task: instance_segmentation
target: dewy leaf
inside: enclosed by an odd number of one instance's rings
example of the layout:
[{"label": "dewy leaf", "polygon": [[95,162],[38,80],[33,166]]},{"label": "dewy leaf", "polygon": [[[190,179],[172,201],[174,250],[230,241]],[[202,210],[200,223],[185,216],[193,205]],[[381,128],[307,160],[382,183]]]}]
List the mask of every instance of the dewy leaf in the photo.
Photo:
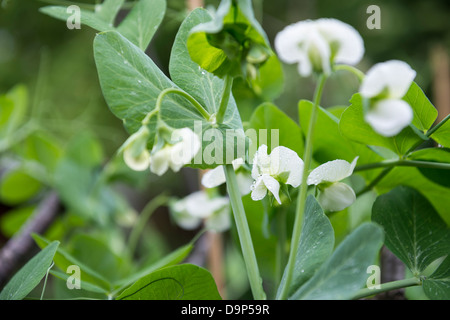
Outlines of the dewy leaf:
[{"label": "dewy leaf", "polygon": [[[169,79],[163,73],[145,53],[118,33],[113,31],[97,35],[94,44],[95,57],[102,89],[105,98],[112,112],[123,121],[128,131],[132,133],[139,129],[143,118],[155,108],[157,98],[162,91],[169,88],[175,88],[182,91],[178,86]],[[225,116],[224,122],[218,125],[205,119],[189,101],[179,95],[169,94],[163,100],[161,107],[161,118],[170,126],[177,128],[190,128],[202,138],[203,149],[208,148],[205,152],[199,152],[200,158],[195,157],[193,166],[203,168],[212,168],[224,163],[231,163],[236,157],[220,158],[219,151],[224,155],[236,149],[235,137],[244,144],[244,134],[237,107],[230,107]],[[151,137],[149,143],[149,148],[154,144],[155,123],[151,122],[149,128]],[[215,105],[207,105],[203,106],[207,111],[212,112]],[[215,150],[217,159],[213,156],[214,152],[206,152],[209,150]],[[197,78],[191,78],[194,84]],[[201,81],[198,85],[202,85]]]},{"label": "dewy leaf", "polygon": [[372,146],[380,146],[385,147],[393,151],[399,155],[402,155],[408,151],[411,147],[420,142],[422,138],[418,136],[410,126],[409,126],[404,129],[397,135],[393,137],[385,137],[376,133],[368,123],[364,119],[362,98],[360,94],[356,94],[350,99],[351,104],[344,112],[341,117],[339,127],[342,134],[349,139],[360,143]]},{"label": "dewy leaf", "polygon": [[[290,288],[290,295],[297,290],[310,278],[311,278],[324,261],[331,255],[334,247],[334,233],[333,228],[329,220],[313,196],[311,194],[307,199],[300,243],[297,253],[294,270],[294,276]],[[285,282],[284,275],[281,283]]]},{"label": "dewy leaf", "polygon": [[360,290],[364,285],[367,279],[367,267],[373,264],[382,245],[383,241],[383,230],[377,225],[373,223],[364,223],[351,233],[336,249],[329,259],[323,263],[314,276],[296,291],[289,299],[320,300],[343,300],[352,298],[356,292]]},{"label": "dewy leaf", "polygon": [[373,206],[372,220],[380,224],[384,228],[386,237],[385,244],[393,253],[407,265],[414,275],[418,275],[432,262],[450,252],[450,230],[427,199],[417,191],[411,188],[400,186],[385,194],[378,197]]},{"label": "dewy leaf", "polygon": [[120,300],[221,300],[214,280],[210,273],[205,269],[191,264],[184,264],[175,266],[164,268],[154,272],[140,279],[134,284],[122,293],[117,299]]},{"label": "dewy leaf", "polygon": [[[216,113],[219,109],[222,92],[225,85],[225,81],[202,69],[198,64],[191,60],[187,48],[187,38],[191,29],[200,23],[211,20],[210,14],[204,9],[198,8],[191,12],[189,16],[184,20],[175,38],[171,53],[169,68],[171,78],[179,87],[187,92],[205,107],[210,114]],[[225,118],[228,123],[229,127],[241,127],[239,114],[238,113],[236,103],[232,95],[229,101]]]},{"label": "dewy leaf", "polygon": [[[303,136],[300,127],[287,115],[273,104],[268,102],[262,104],[256,108],[251,117],[249,123],[249,127],[254,130],[245,130],[252,142],[252,150],[256,151],[259,146],[263,144],[267,145],[270,149],[269,152],[279,145],[286,147],[296,152],[301,157],[304,151],[304,147]],[[249,159],[253,159],[253,154],[249,154]]]},{"label": "dewy leaf", "polygon": [[403,99],[410,105],[413,110],[414,116],[412,123],[414,125],[420,130],[426,133],[430,128],[433,124],[437,117],[438,113],[436,109],[426,96],[420,87],[414,82],[413,82],[407,93]]},{"label": "dewy leaf", "polygon": [[130,12],[123,21],[117,28],[120,33],[134,44],[144,51],[146,50],[158,27],[164,18],[166,7],[166,0],[139,0],[134,6]]},{"label": "dewy leaf", "polygon": [[435,300],[450,300],[450,256],[449,254],[431,276],[424,279],[423,282],[423,289],[425,293],[430,299]]},{"label": "dewy leaf", "polygon": [[20,300],[26,297],[40,282],[47,272],[51,264],[57,249],[59,245],[59,241],[54,241],[47,246],[47,247],[37,254],[30,260],[17,272],[3,289],[0,294],[0,300]]}]

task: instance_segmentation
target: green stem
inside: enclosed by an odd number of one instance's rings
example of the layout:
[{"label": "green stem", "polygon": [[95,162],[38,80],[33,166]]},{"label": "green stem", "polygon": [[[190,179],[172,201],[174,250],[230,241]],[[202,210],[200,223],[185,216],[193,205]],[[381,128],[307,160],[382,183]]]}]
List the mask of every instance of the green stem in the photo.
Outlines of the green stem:
[{"label": "green stem", "polygon": [[277,234],[278,238],[277,240],[276,263],[276,278],[279,283],[282,280],[283,270],[284,265],[285,267],[286,259],[286,220],[286,212],[283,208],[276,214],[277,230]]},{"label": "green stem", "polygon": [[310,168],[312,160],[312,148],[314,129],[317,118],[318,111],[326,78],[326,76],[322,74],[319,78],[314,97],[314,105],[311,114],[305,148],[304,157],[304,166],[303,170],[302,181],[298,195],[296,214],[291,242],[291,247],[285,273],[286,280],[283,284],[278,299],[283,300],[287,299],[288,294],[293,275],[295,264],[295,259],[297,255],[301,233],[304,212],[306,203],[306,199],[308,187],[307,182],[307,178]]},{"label": "green stem", "polygon": [[414,278],[405,279],[386,283],[380,285],[380,288],[376,289],[372,289],[366,288],[362,289],[352,297],[353,300],[359,299],[378,294],[384,292],[397,289],[414,286],[421,285],[421,280],[418,278],[414,277]]},{"label": "green stem", "polygon": [[148,221],[155,210],[162,205],[166,204],[169,198],[165,193],[159,195],[154,198],[145,206],[140,215],[138,219],[131,230],[128,242],[128,249],[130,257],[134,256],[138,242],[143,231]]},{"label": "green stem", "polygon": [[362,82],[365,76],[365,74],[361,71],[353,66],[347,65],[341,64],[343,65],[335,65],[334,67],[334,71],[339,71],[341,70],[348,71],[354,74],[358,78],[359,82]]},{"label": "green stem", "polygon": [[224,90],[223,90],[220,104],[219,109],[216,115],[216,123],[221,124],[223,121],[228,104],[231,93],[231,91],[233,83],[233,77],[229,75],[228,74],[225,78],[225,83]]},{"label": "green stem", "polygon": [[177,94],[187,99],[205,119],[208,121],[210,120],[211,116],[203,107],[199,102],[195,100],[192,96],[185,92],[179,89],[175,88],[168,88],[160,92],[157,99],[155,109],[149,112],[142,122],[143,125],[147,125],[153,115],[159,112],[161,108],[162,102],[165,96],[171,93]]},{"label": "green stem", "polygon": [[424,134],[428,137],[429,137],[437,131],[443,125],[450,119],[450,114],[449,114],[441,121],[432,128],[427,132]]},{"label": "green stem", "polygon": [[238,233],[244,260],[246,267],[251,289],[255,300],[266,300],[266,295],[262,286],[262,279],[260,275],[256,257],[251,236],[242,201],[241,194],[238,187],[236,176],[233,166],[231,164],[227,164],[224,169],[227,183],[227,188]]},{"label": "green stem", "polygon": [[446,170],[450,170],[450,163],[444,163],[424,161],[408,160],[396,160],[392,161],[386,161],[369,164],[361,165],[356,167],[354,171],[355,172],[374,169],[381,168],[387,168],[399,166],[409,167],[428,168],[442,169]]},{"label": "green stem", "polygon": [[373,181],[363,189],[356,194],[356,197],[358,197],[367,192],[371,190],[391,171],[395,167],[387,167],[389,168],[385,168]]}]

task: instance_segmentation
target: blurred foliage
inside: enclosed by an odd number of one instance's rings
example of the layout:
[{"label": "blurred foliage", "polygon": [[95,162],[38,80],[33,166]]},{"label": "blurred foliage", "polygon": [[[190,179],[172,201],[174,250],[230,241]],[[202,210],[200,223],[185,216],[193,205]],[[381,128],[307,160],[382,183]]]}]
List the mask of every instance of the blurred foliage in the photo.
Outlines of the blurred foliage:
[{"label": "blurred foliage", "polygon": [[[39,130],[5,158],[14,160],[17,155],[26,155],[27,160],[37,160],[41,163],[50,162],[46,176],[54,177],[55,181],[43,181],[42,176],[30,174],[30,166],[11,168],[0,162],[0,175],[15,176],[28,181],[22,198],[2,202],[4,208],[0,208],[1,234],[4,239],[10,237],[31,214],[36,202],[22,203],[30,197],[41,196],[42,189],[58,183],[58,179],[78,179],[78,183],[61,189],[69,214],[58,219],[46,236],[50,239],[57,239],[73,227],[85,226],[77,212],[104,211],[106,218],[98,224],[106,223],[109,212],[108,201],[117,190],[116,181],[129,183],[133,192],[120,184],[120,192],[126,195],[134,208],[142,208],[144,204],[162,190],[170,189],[172,195],[185,195],[198,188],[197,176],[187,169],[184,176],[168,174],[161,179],[149,174],[141,175],[139,179],[112,159],[117,149],[127,137],[122,124],[108,109],[101,92],[92,47],[95,31],[87,27],[77,30],[69,30],[63,22],[39,13],[38,9],[44,5],[63,3],[65,1],[11,0],[0,0],[0,96],[20,84],[29,89],[27,117],[37,124]],[[364,72],[374,63],[392,59],[404,60],[418,73],[416,81],[430,98],[433,94],[433,74],[430,56],[437,44],[450,51],[450,2],[446,0],[421,1],[417,0],[378,1],[358,0],[337,1],[327,0],[281,0],[273,1],[253,0],[256,15],[272,44],[276,34],[288,24],[301,20],[327,17],[339,19],[355,27],[365,40],[366,54],[359,67]],[[180,24],[187,15],[186,1],[169,0],[166,15],[147,52],[158,66],[167,74],[171,48]],[[165,217],[150,227],[153,232],[145,232],[141,252],[142,266],[149,265],[192,237],[192,233],[179,231],[176,238],[171,235],[172,222]],[[295,65],[283,65],[285,76],[284,93],[273,102],[294,120],[298,119],[298,100],[311,99],[314,83],[313,79],[299,77]],[[351,74],[339,73],[333,75],[326,87],[322,107],[347,106],[359,83]],[[243,121],[249,121],[255,107],[264,101],[237,81],[234,90]],[[111,251],[115,254],[125,245],[116,230],[105,233],[97,230],[97,238],[111,245]],[[369,15],[366,10],[369,5],[378,5],[381,10],[381,30],[369,30],[365,24]],[[91,141],[95,152],[89,152],[76,145],[90,133],[94,136]],[[227,261],[236,271],[243,268],[235,247],[227,249],[237,258]],[[55,159],[42,159],[38,151],[50,149],[60,161],[59,165],[51,164]],[[88,187],[94,188],[97,183],[108,185],[89,202],[85,200],[92,195]],[[232,290],[243,294],[246,288],[243,280],[231,283]],[[70,245],[71,253],[82,259],[84,252],[78,252],[75,236]],[[339,237],[347,233],[346,226],[338,229],[339,217],[332,218]],[[263,273],[280,275],[279,266],[269,265]],[[205,7],[217,7],[220,0],[205,0]],[[275,247],[272,239],[260,234],[261,241],[266,241],[269,247]],[[100,166],[107,164],[113,171],[100,174]],[[78,0],[77,2],[92,6],[97,0]],[[112,197],[121,203],[110,206],[128,207],[120,198]],[[81,234],[75,234],[79,241],[89,241]],[[85,163],[87,153],[94,158],[91,163]],[[265,221],[254,221],[255,230]],[[75,149],[78,155],[67,155]],[[0,185],[0,196],[6,197]],[[247,201],[246,205],[261,205]],[[88,167],[90,172],[81,168]]]}]

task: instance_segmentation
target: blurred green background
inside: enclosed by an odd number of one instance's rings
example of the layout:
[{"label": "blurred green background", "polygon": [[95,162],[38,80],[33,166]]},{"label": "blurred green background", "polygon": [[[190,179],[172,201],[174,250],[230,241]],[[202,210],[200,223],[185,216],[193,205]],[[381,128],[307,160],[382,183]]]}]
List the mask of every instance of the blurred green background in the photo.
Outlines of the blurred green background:
[{"label": "blurred green background", "polygon": [[[29,89],[29,117],[38,117],[43,128],[63,146],[83,132],[91,132],[98,138],[106,159],[111,159],[127,137],[122,124],[108,109],[101,92],[93,56],[92,43],[96,32],[83,25],[81,30],[69,30],[65,23],[40,13],[38,8],[51,4],[66,4],[64,0],[0,0],[0,94],[5,93],[18,84],[24,84]],[[440,106],[442,95],[449,91],[447,76],[443,91],[437,88],[437,80],[448,75],[448,64],[450,48],[450,0],[421,1],[417,0],[387,0],[377,1],[355,0],[338,1],[326,0],[253,0],[256,17],[260,21],[272,44],[275,35],[287,25],[301,20],[327,17],[339,19],[355,27],[364,39],[366,51],[364,59],[358,67],[365,72],[375,63],[393,59],[405,60],[417,71],[416,81],[425,91],[430,100],[445,111],[445,105]],[[172,195],[184,196],[199,188],[198,177],[194,170],[184,169],[181,175],[168,174],[161,178],[148,174],[143,177],[143,186],[136,195],[128,189],[124,191],[136,209],[140,209],[147,201],[163,190],[170,189]],[[168,4],[165,18],[147,52],[159,67],[167,73],[171,47],[179,26],[187,14],[188,0],[167,0]],[[275,104],[293,118],[297,120],[297,104],[300,99],[312,99],[314,79],[299,77],[295,65],[284,65],[285,81],[283,94],[275,100]],[[358,90],[358,83],[353,75],[339,73],[333,75],[326,87],[323,102],[324,107],[347,105],[351,95]],[[167,215],[160,215],[156,223],[162,234],[169,235],[165,239],[174,248],[192,238],[192,233],[178,230],[177,237],[170,236],[171,225]],[[252,112],[261,101],[250,94],[235,90],[242,120],[248,120]],[[371,4],[381,8],[381,29],[369,29],[365,24],[370,15],[366,11]],[[219,0],[205,0],[205,6],[216,8]],[[11,206],[0,203],[0,218]],[[92,5],[97,2],[93,0],[78,0],[78,3]],[[0,232],[0,247],[9,238]],[[118,19],[125,15],[122,11]]]}]

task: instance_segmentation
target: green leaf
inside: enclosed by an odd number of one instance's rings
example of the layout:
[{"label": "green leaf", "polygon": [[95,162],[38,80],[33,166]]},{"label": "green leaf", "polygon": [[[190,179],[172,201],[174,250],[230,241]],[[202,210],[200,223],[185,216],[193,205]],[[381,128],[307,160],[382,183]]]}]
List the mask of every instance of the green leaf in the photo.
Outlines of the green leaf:
[{"label": "green leaf", "polygon": [[[179,88],[170,80],[164,74],[145,53],[116,32],[106,32],[96,36],[94,43],[95,56],[101,85],[104,96],[112,112],[118,117],[123,120],[126,127],[131,134],[140,128],[142,120],[147,114],[155,108],[157,98],[163,89],[172,88]],[[203,150],[207,147],[212,150],[219,150],[224,154],[236,149],[235,138],[226,136],[229,129],[238,136],[238,140],[244,141],[244,133],[237,108],[230,107],[227,110],[223,124],[217,125],[208,121],[186,100],[178,95],[171,94],[166,96],[162,103],[161,118],[170,126],[177,128],[189,127],[203,137]],[[224,163],[216,163],[213,155],[206,152],[200,153],[201,159],[195,158],[194,165],[201,168],[211,168]],[[149,127],[151,134],[151,138],[149,142],[149,147],[153,146],[155,133],[155,122],[151,122]],[[217,105],[205,105],[204,108],[211,114],[216,111]],[[217,160],[230,163],[236,157],[230,158]],[[207,130],[212,136],[203,136]],[[196,83],[196,78],[192,78],[192,82]]]},{"label": "green leaf", "polygon": [[166,0],[139,0],[134,6],[130,12],[123,21],[117,28],[117,31],[134,44],[144,51],[146,50],[158,27],[161,23],[164,17],[166,8]]},{"label": "green leaf", "polygon": [[[81,24],[88,26],[96,30],[101,31],[113,30],[114,26],[106,21],[103,20],[92,11],[80,9],[80,19]],[[40,12],[60,20],[65,21],[72,17],[73,13],[71,12],[67,12],[67,7],[59,6],[47,6],[39,9]]]},{"label": "green leaf", "polygon": [[36,207],[37,206],[25,206],[23,207],[15,208],[5,213],[0,216],[0,230],[5,236],[9,238],[13,236],[17,232],[33,213]]},{"label": "green leaf", "polygon": [[323,263],[319,269],[309,281],[299,288],[290,299],[319,300],[340,300],[349,299],[364,286],[367,279],[366,269],[375,262],[378,253],[383,243],[383,231],[378,225],[371,223],[364,223],[349,235],[336,249],[329,259]]},{"label": "green leaf", "polygon": [[104,21],[113,27],[116,16],[121,8],[125,0],[104,0],[102,4],[98,5],[95,12],[96,17],[101,20]]},{"label": "green leaf", "polygon": [[[198,64],[191,60],[187,48],[187,38],[192,27],[200,23],[211,20],[210,14],[205,10],[201,8],[197,8],[189,14],[180,27],[173,44],[169,66],[170,75],[173,81],[182,89],[187,92],[193,97],[211,114],[216,113],[219,109],[223,89],[225,85],[225,81],[202,69]],[[233,96],[231,96],[229,101],[225,118],[225,123],[231,128],[242,128],[241,122]],[[210,129],[209,123],[204,124]]]},{"label": "green leaf", "polygon": [[17,272],[3,289],[0,294],[0,300],[20,300],[26,297],[40,282],[47,272],[51,264],[57,249],[59,245],[59,241],[54,241],[47,246],[47,247],[37,254],[30,260]]},{"label": "green leaf", "polygon": [[[108,291],[94,284],[87,282],[84,281],[82,277],[80,277],[80,289],[83,290],[90,291],[88,292],[101,293],[107,295],[108,295]],[[50,273],[51,274],[59,279],[63,280],[66,282],[72,275],[72,274],[60,272],[60,271],[51,270]]]},{"label": "green leaf", "polygon": [[177,249],[166,256],[160,259],[156,262],[148,266],[143,268],[127,277],[116,282],[115,285],[116,291],[120,292],[122,290],[126,287],[135,282],[146,275],[151,273],[162,268],[174,265],[179,263],[183,261],[193,249],[193,244],[187,244]]},{"label": "green leaf", "polygon": [[350,140],[371,146],[378,146],[385,147],[395,152],[396,154],[401,155],[405,154],[410,148],[423,140],[415,133],[413,129],[409,126],[402,130],[399,134],[394,137],[385,137],[375,132],[368,123],[366,123],[364,119],[362,98],[360,94],[356,94],[350,99],[351,104],[342,115],[339,126],[341,133]]},{"label": "green leaf", "polygon": [[9,135],[22,124],[24,119],[26,115],[28,104],[28,92],[27,88],[23,85],[16,85],[4,95],[0,96],[0,138],[8,138],[8,134]]},{"label": "green leaf", "polygon": [[93,270],[101,271],[102,276],[110,282],[112,283],[126,276],[131,268],[131,262],[128,260],[126,255],[120,256],[115,253],[111,250],[110,246],[105,243],[105,240],[102,241],[92,236],[84,234],[77,234],[72,237],[69,245],[71,249],[70,251],[72,256],[76,259],[80,261]]},{"label": "green leaf", "polygon": [[221,298],[219,294],[214,279],[206,269],[190,264],[181,265],[164,268],[154,272],[140,279],[117,298],[119,300],[220,300]]},{"label": "green leaf", "polygon": [[[54,261],[56,266],[64,272],[66,272],[68,267],[72,265],[76,265],[80,267],[81,273],[81,277],[84,282],[89,283],[102,288],[108,292],[111,288],[111,284],[98,272],[93,270],[89,267],[78,260],[71,255],[65,250],[59,247],[54,257]],[[38,246],[42,249],[50,245],[50,241],[37,234],[33,234],[32,236]]]},{"label": "green leaf", "polygon": [[0,182],[0,200],[6,204],[12,205],[16,205],[26,201],[30,199],[34,196],[40,191],[42,186],[40,182],[34,178],[29,175],[26,170],[20,168],[9,171],[2,178]]},{"label": "green leaf", "polygon": [[23,156],[28,160],[35,161],[42,165],[46,168],[49,173],[54,170],[62,155],[62,149],[57,140],[46,132],[44,131],[40,131],[34,133],[27,137],[23,145],[22,152]]},{"label": "green leaf", "polygon": [[450,254],[440,265],[437,269],[430,277],[426,277],[423,281],[423,289],[425,293],[430,299],[435,300],[450,300]]},{"label": "green leaf", "polygon": [[432,134],[431,137],[432,138],[441,145],[447,148],[450,148],[450,121],[446,121],[443,125]]},{"label": "green leaf", "polygon": [[[300,157],[303,155],[304,147],[303,136],[300,127],[287,115],[273,104],[268,102],[259,106],[253,113],[249,122],[249,127],[254,130],[246,130],[246,133],[253,142],[252,147],[253,153],[249,154],[249,158],[252,159],[253,154],[260,145],[265,144],[269,147],[269,151],[279,145],[289,148],[296,152]],[[275,141],[271,140],[275,137]],[[253,133],[250,136],[249,133]]]},{"label": "green leaf", "polygon": [[[221,2],[214,16],[213,20],[197,25],[190,34],[187,43],[188,49],[193,61],[197,63],[204,69],[222,78],[226,75],[230,75],[234,77],[241,75],[247,76],[248,68],[254,68],[265,62],[272,53],[267,36],[254,16],[251,0],[225,0]],[[256,52],[258,63],[253,63],[251,58]]]},{"label": "green leaf", "polygon": [[[308,280],[312,277],[325,260],[330,256],[334,248],[334,233],[332,225],[320,206],[311,194],[307,199],[299,247],[296,256],[294,271],[294,276],[291,283],[289,296],[297,290]],[[280,286],[285,282],[285,277],[283,276]]]},{"label": "green leaf", "polygon": [[420,130],[425,133],[430,129],[437,117],[438,113],[436,109],[426,96],[420,87],[414,82],[413,82],[407,93],[403,99],[411,106],[414,114],[412,124]]},{"label": "green leaf", "polygon": [[400,186],[385,194],[378,197],[373,206],[372,220],[380,224],[384,228],[386,237],[385,244],[399,259],[401,259],[416,276],[420,274],[430,263],[446,254],[450,253],[450,230],[427,199],[417,191],[411,188]]},{"label": "green leaf", "polygon": [[[450,163],[450,149],[442,148],[425,148],[417,151],[408,156],[413,160],[418,160],[432,162],[446,163]],[[445,187],[450,188],[450,170],[431,168],[418,168],[422,175],[423,175],[428,179],[436,183]]]}]

